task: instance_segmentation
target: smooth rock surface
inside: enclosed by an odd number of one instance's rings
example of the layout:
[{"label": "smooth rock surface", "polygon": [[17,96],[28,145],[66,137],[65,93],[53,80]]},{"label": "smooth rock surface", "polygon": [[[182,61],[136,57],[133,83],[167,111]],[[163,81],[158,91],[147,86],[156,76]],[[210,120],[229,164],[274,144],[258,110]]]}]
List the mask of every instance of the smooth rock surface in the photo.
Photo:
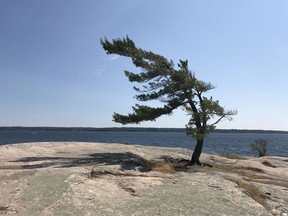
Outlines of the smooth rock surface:
[{"label": "smooth rock surface", "polygon": [[288,159],[280,157],[246,158],[205,154],[201,156],[202,161],[209,165],[205,167],[186,167],[181,159],[189,160],[192,152],[186,149],[150,147],[135,145],[88,143],[35,143],[17,144],[0,146],[0,215],[19,215],[23,216],[40,215],[150,215],[247,215],[288,215]]}]

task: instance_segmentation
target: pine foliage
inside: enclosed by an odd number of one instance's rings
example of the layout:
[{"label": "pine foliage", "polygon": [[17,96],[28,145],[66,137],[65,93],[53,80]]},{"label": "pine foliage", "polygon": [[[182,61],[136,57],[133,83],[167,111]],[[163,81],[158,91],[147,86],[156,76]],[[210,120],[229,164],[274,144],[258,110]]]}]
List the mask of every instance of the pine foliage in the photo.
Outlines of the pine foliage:
[{"label": "pine foliage", "polygon": [[210,83],[196,79],[195,74],[188,69],[188,60],[180,60],[176,67],[172,60],[168,60],[162,56],[136,47],[134,42],[128,37],[121,39],[115,39],[110,42],[106,37],[100,41],[107,54],[115,54],[131,58],[134,65],[142,70],[139,74],[125,70],[125,74],[130,82],[141,84],[133,87],[137,93],[134,97],[140,102],[145,102],[155,100],[163,102],[163,107],[152,107],[145,105],[136,104],[132,108],[134,112],[123,115],[115,112],[113,116],[114,121],[123,124],[139,123],[143,121],[152,121],[163,115],[171,115],[175,109],[182,107],[190,116],[190,120],[186,126],[187,133],[198,139],[203,139],[206,134],[215,128],[217,123],[224,119],[232,120],[232,115],[236,115],[236,111],[226,110],[219,104],[219,101],[215,100],[212,97],[208,98],[203,95],[215,87]]}]

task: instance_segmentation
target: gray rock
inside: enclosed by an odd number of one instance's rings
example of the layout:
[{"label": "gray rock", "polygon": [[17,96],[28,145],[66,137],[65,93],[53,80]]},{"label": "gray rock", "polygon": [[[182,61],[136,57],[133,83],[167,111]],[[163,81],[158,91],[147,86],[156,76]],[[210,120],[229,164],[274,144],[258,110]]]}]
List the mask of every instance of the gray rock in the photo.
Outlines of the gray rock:
[{"label": "gray rock", "polygon": [[0,146],[0,215],[104,215],[216,215],[284,215],[288,213],[288,187],[287,182],[288,178],[287,159],[279,157],[251,158],[233,158],[224,156],[203,154],[201,159],[212,167],[193,167],[185,166],[185,161],[190,160],[191,150],[184,149],[149,147],[115,144],[83,143],[28,143],[19,145]]}]

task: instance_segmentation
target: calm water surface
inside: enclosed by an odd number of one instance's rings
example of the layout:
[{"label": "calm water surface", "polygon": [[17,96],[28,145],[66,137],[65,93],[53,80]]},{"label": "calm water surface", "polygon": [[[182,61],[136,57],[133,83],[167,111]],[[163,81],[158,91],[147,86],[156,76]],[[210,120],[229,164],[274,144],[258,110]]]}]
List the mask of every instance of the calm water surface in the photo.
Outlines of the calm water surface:
[{"label": "calm water surface", "polygon": [[[177,147],[193,149],[195,145],[196,141],[185,133],[183,132],[142,132],[112,131],[53,131],[31,130],[0,130],[0,144],[6,144],[32,142],[93,142],[114,143],[135,144],[166,147]],[[288,157],[288,134],[250,133],[212,133],[207,136],[204,145],[203,152],[212,153],[227,153],[241,155],[253,156],[257,154],[251,150],[250,144],[256,139],[262,138],[268,140],[268,151],[270,155],[275,155]]]}]

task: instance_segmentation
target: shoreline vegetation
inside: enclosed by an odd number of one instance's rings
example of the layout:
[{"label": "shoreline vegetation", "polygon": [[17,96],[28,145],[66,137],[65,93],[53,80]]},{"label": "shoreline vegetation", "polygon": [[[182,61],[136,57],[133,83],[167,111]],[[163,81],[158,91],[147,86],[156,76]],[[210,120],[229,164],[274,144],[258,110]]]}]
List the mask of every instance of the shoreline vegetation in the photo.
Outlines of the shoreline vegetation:
[{"label": "shoreline vegetation", "polygon": [[[86,132],[92,131],[90,132],[99,131],[104,131],[102,132],[108,131],[139,132],[186,132],[186,128],[165,128],[143,127],[105,127],[101,128],[93,127],[34,127],[14,126],[2,126],[1,128],[0,126],[0,131],[3,130],[30,130],[51,131],[88,131]],[[257,129],[259,130],[239,129],[216,129],[210,133],[253,133],[274,134],[288,134],[288,131],[272,130],[263,130]]]}]

